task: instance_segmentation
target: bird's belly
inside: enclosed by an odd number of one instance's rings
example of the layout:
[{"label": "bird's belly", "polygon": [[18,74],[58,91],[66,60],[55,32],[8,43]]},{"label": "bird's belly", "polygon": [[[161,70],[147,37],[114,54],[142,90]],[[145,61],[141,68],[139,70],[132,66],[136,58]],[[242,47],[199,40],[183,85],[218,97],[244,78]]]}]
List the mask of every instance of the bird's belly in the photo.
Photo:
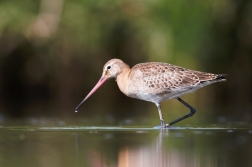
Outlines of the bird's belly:
[{"label": "bird's belly", "polygon": [[159,93],[155,93],[144,91],[137,91],[137,94],[136,92],[134,93],[128,94],[128,96],[134,98],[142,100],[151,102],[156,103],[160,103],[162,101],[167,100],[171,98],[173,98],[174,93],[173,93],[169,91],[167,91]]},{"label": "bird's belly", "polygon": [[138,98],[142,100],[143,100],[156,103],[160,103],[162,101],[166,100],[170,98],[170,93],[162,94],[149,94],[144,92],[139,94],[138,93]]},{"label": "bird's belly", "polygon": [[166,100],[179,97],[180,96],[185,94],[194,92],[196,89],[192,87],[186,87],[188,88],[177,90],[172,90],[154,91],[152,92],[144,90],[140,90],[129,93],[128,96],[134,98],[138,99],[155,103],[159,103],[165,100]]}]

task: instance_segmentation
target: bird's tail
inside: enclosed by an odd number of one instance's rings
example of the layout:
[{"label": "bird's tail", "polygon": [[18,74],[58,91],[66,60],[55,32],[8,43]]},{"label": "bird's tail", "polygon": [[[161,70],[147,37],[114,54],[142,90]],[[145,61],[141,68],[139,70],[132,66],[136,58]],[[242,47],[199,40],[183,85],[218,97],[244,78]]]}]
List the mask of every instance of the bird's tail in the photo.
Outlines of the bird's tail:
[{"label": "bird's tail", "polygon": [[226,81],[227,77],[227,74],[218,74],[211,77],[215,77],[213,78],[208,79],[210,78],[208,78],[204,80],[201,80],[200,83],[203,84],[207,85],[212,83]]},{"label": "bird's tail", "polygon": [[227,75],[229,74],[218,74],[214,80],[219,81],[225,81],[227,79]]}]

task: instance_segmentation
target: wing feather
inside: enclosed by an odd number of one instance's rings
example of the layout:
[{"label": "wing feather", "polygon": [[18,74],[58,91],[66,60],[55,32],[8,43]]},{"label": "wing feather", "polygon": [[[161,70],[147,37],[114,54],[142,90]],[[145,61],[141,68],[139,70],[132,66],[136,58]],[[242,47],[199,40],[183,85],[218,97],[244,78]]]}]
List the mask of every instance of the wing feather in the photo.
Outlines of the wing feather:
[{"label": "wing feather", "polygon": [[155,89],[170,90],[179,88],[196,86],[197,85],[202,83],[200,82],[210,81],[216,79],[219,75],[208,73],[191,70],[177,66],[171,64],[165,63],[155,62],[151,62],[149,63],[142,63],[138,64],[133,67],[132,67],[131,71],[140,70],[143,76],[143,80],[146,85],[147,86],[152,89]]}]

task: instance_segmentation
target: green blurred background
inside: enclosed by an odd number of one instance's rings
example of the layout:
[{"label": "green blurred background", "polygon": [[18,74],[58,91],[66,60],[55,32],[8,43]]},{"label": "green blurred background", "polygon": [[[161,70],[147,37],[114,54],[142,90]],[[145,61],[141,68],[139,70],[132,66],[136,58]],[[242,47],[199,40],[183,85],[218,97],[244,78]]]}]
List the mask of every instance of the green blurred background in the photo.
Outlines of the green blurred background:
[{"label": "green blurred background", "polygon": [[[55,118],[76,120],[85,119],[94,125],[105,124],[122,125],[126,124],[139,125],[159,124],[158,112],[154,104],[126,97],[119,90],[114,80],[108,82],[97,92],[80,108],[79,113],[74,113],[75,108],[93,87],[101,76],[103,66],[110,58],[119,58],[131,66],[143,62],[151,61],[166,62],[191,69],[208,72],[229,74],[227,82],[214,84],[182,98],[197,109],[196,116],[180,123],[196,125],[201,124],[226,124],[235,123],[242,124],[251,122],[252,116],[252,8],[252,1],[246,0],[237,1],[233,0],[209,0],[205,1],[195,0],[191,1],[183,0],[179,1],[151,0],[147,1],[139,0],[110,0],[106,1],[90,0],[25,0],[21,1],[13,0],[0,0],[0,117],[2,121],[11,118]],[[175,99],[162,103],[163,115],[168,122],[190,111]]]}]

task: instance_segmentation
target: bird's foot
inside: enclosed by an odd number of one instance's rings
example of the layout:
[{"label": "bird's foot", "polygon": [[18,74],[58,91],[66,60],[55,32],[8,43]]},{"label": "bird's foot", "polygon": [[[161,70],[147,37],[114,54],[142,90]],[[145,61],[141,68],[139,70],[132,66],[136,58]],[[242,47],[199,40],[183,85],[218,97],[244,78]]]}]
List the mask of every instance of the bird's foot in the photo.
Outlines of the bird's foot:
[{"label": "bird's foot", "polygon": [[160,120],[161,122],[161,128],[167,128],[171,125],[168,124],[165,124],[164,120]]},{"label": "bird's foot", "polygon": [[170,124],[165,124],[165,128],[171,127],[170,126]]},{"label": "bird's foot", "polygon": [[165,127],[165,123],[164,120],[160,120],[161,124],[161,128],[164,128]]}]

